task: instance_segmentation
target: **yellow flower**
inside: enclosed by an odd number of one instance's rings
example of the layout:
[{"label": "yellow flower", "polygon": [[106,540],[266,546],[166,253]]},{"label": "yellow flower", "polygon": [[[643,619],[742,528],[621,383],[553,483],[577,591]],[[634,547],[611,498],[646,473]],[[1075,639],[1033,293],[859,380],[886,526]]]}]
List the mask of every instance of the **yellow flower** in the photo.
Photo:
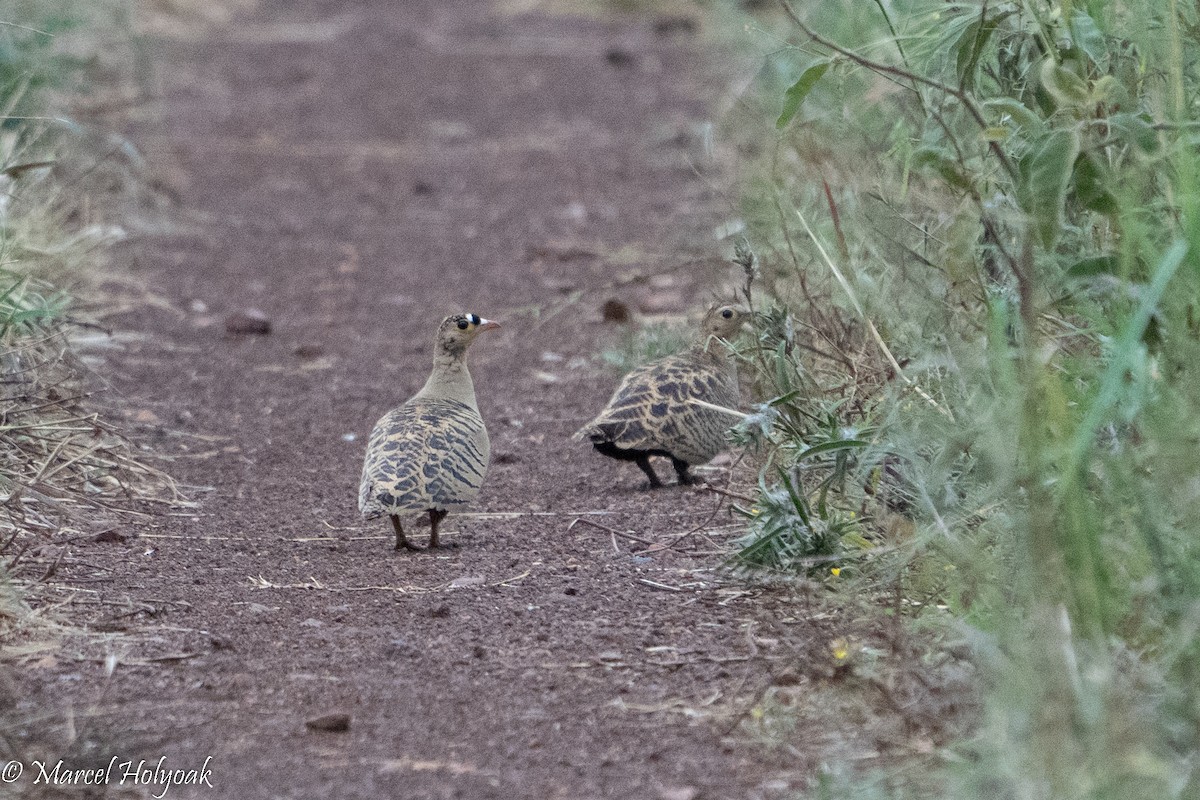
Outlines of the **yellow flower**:
[{"label": "yellow flower", "polygon": [[838,638],[831,642],[829,646],[834,659],[840,662],[846,660],[850,653],[849,644],[845,638]]},{"label": "yellow flower", "polygon": [[840,567],[833,567],[829,570],[834,577],[839,577],[841,571]]},{"label": "yellow flower", "polygon": [[752,508],[751,507],[750,512],[752,516],[757,516],[761,514],[761,511],[757,508]]}]

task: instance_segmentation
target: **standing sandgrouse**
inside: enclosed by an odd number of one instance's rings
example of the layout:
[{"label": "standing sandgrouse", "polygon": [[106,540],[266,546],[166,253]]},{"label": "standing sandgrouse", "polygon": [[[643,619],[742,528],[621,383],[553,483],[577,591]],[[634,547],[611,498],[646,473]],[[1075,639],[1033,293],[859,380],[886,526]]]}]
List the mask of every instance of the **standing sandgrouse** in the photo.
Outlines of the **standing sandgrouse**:
[{"label": "standing sandgrouse", "polygon": [[465,359],[467,349],[481,331],[498,328],[498,324],[471,313],[445,317],[437,331],[432,372],[421,390],[401,406],[387,413],[376,423],[367,446],[359,493],[359,509],[367,519],[388,514],[396,534],[395,549],[421,549],[407,541],[399,517],[406,512],[428,511],[431,527],[429,548],[439,547],[439,524],[450,509],[466,506],[478,495],[488,464],[490,447],[487,431],[477,408],[473,384]]},{"label": "standing sandgrouse", "polygon": [[685,352],[648,363],[627,374],[602,412],[574,435],[575,439],[588,439],[601,454],[620,460],[634,460],[649,478],[650,488],[663,487],[648,458],[653,455],[670,457],[681,484],[693,483],[688,466],[706,463],[726,447],[725,434],[734,421],[727,414],[689,402],[693,399],[735,409],[739,400],[736,365],[730,355],[726,340],[735,335],[749,315],[747,311],[731,304],[711,307],[703,319],[698,340]]}]

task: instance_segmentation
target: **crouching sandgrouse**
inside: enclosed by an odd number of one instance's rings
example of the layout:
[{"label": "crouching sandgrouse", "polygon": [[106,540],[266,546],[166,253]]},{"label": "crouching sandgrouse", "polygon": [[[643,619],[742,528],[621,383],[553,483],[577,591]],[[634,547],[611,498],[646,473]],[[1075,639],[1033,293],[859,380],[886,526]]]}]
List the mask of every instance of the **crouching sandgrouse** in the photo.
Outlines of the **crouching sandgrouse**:
[{"label": "crouching sandgrouse", "polygon": [[650,362],[627,374],[602,412],[573,436],[577,439],[589,439],[597,451],[614,459],[635,461],[649,479],[651,489],[663,486],[650,462],[649,456],[670,457],[681,484],[693,483],[688,467],[708,462],[726,447],[726,432],[735,420],[728,414],[691,402],[695,400],[736,410],[739,399],[736,367],[726,341],[735,335],[748,316],[748,311],[730,304],[711,307],[704,317],[697,341],[683,353]]},{"label": "crouching sandgrouse", "polygon": [[367,446],[359,494],[359,509],[367,519],[389,515],[396,535],[395,549],[420,549],[406,539],[400,516],[412,512],[428,512],[431,526],[429,548],[439,547],[439,524],[449,510],[465,507],[478,495],[488,465],[490,446],[487,432],[477,407],[473,383],[465,361],[466,351],[479,333],[500,326],[473,313],[445,317],[437,331],[432,372],[421,390],[402,405],[387,413],[376,423]]}]

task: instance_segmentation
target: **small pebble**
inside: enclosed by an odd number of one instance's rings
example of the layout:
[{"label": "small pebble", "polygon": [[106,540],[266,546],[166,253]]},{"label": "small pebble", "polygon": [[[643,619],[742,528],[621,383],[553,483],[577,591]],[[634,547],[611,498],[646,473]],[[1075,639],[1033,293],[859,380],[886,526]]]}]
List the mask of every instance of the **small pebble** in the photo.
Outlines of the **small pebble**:
[{"label": "small pebble", "polygon": [[305,722],[306,727],[310,730],[332,732],[345,732],[349,730],[351,718],[349,714],[345,713],[330,713],[310,719]]},{"label": "small pebble", "polygon": [[225,320],[225,328],[228,333],[235,334],[242,334],[265,335],[271,333],[271,322],[264,312],[255,308],[247,308],[229,314]]},{"label": "small pebble", "polygon": [[631,313],[628,305],[616,299],[609,299],[604,302],[601,309],[602,321],[609,322],[624,323],[629,321],[631,317]]},{"label": "small pebble", "polygon": [[605,60],[613,67],[620,69],[632,67],[635,63],[635,56],[629,51],[619,47],[612,47],[605,54]]}]

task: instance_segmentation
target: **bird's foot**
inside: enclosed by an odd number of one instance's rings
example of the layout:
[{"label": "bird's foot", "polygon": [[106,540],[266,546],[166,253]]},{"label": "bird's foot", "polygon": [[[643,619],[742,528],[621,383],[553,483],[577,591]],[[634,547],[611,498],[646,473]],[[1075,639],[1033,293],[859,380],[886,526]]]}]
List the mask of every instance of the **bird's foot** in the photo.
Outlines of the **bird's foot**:
[{"label": "bird's foot", "polygon": [[398,552],[406,550],[420,552],[426,549],[419,546],[405,540],[405,541],[396,543],[394,550]]},{"label": "bird's foot", "polygon": [[436,542],[431,542],[427,549],[457,549],[460,547],[460,543],[456,540],[452,540],[448,541],[444,540],[440,540]]}]

